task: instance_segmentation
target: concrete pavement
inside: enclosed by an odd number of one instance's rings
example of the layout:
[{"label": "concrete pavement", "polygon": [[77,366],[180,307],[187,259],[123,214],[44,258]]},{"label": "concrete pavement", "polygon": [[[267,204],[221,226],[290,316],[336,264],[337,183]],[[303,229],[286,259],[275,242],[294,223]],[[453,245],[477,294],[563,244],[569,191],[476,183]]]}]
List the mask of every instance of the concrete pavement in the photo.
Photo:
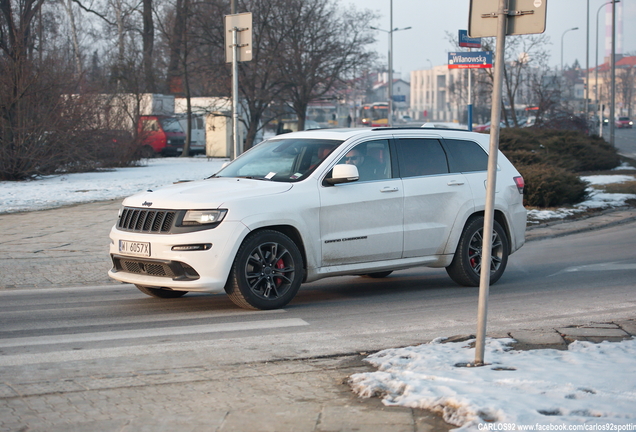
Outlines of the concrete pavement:
[{"label": "concrete pavement", "polygon": [[[421,410],[383,406],[378,399],[361,400],[353,395],[345,381],[351,374],[373,369],[361,361],[364,355],[347,355],[219,367],[215,365],[165,370],[150,370],[122,375],[104,374],[46,381],[13,382],[12,377],[0,372],[0,431],[147,431],[198,430],[251,432],[268,431],[318,432],[337,431],[443,431],[452,428],[437,415]],[[108,233],[117,216],[120,201],[106,201],[36,212],[0,215],[0,290],[11,290],[80,285],[116,285],[105,275],[110,266],[108,254]],[[519,349],[555,348],[564,350],[573,340],[616,341],[636,336],[636,322],[631,320],[611,323],[584,323],[572,327],[519,330],[512,333],[488,336],[515,338]],[[595,229],[636,220],[636,208],[607,212],[579,220],[541,224],[528,229],[527,240],[532,241]]]}]

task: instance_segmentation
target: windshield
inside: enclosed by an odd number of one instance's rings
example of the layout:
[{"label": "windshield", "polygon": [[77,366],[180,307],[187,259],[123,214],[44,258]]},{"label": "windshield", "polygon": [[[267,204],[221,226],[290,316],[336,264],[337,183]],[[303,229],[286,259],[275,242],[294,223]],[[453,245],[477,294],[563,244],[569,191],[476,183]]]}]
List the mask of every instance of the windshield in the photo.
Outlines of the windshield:
[{"label": "windshield", "polygon": [[162,127],[165,132],[172,132],[183,133],[183,130],[177,119],[173,118],[162,118],[160,120]]},{"label": "windshield", "polygon": [[335,140],[310,139],[273,139],[262,142],[241,156],[217,173],[214,177],[241,177],[262,179],[283,182],[295,182],[305,179],[342,141]]}]

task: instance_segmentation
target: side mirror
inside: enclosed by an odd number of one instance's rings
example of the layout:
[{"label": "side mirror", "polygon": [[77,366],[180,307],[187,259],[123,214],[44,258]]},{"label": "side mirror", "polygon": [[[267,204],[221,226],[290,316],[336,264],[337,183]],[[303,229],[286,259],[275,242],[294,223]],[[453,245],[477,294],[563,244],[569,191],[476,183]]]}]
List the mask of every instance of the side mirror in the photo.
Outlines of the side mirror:
[{"label": "side mirror", "polygon": [[333,185],[352,182],[359,180],[359,173],[357,168],[355,165],[345,164],[339,164],[335,165],[332,171],[332,178],[326,178],[325,180],[328,184]]}]

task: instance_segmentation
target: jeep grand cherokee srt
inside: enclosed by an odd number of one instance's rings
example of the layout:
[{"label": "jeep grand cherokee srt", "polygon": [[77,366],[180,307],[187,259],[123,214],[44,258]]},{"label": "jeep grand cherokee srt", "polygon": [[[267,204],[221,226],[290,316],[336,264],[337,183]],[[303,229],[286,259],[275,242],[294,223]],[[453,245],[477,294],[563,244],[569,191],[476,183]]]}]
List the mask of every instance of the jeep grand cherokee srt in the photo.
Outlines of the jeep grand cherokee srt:
[{"label": "jeep grand cherokee srt", "polygon": [[509,256],[525,243],[526,211],[523,206],[523,178],[506,158],[499,153],[491,263],[482,263],[481,254],[486,190],[488,135],[444,129],[378,129],[311,130],[276,136],[253,147],[208,179],[172,185],[155,191],[144,192],[125,199],[117,222],[111,231],[112,279],[133,284],[147,295],[166,298],[180,297],[187,292],[226,292],[238,306],[254,309],[282,308],[293,299],[302,283],[339,275],[367,275],[384,278],[393,271],[418,266],[445,268],[452,279],[461,285],[478,286],[481,265],[489,265],[493,284],[503,275]]}]

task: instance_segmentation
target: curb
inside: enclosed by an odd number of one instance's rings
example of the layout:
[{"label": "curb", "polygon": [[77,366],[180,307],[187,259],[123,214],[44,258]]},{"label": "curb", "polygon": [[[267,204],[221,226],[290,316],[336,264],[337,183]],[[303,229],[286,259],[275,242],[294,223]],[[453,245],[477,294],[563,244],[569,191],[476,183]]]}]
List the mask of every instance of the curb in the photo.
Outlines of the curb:
[{"label": "curb", "polygon": [[548,222],[526,228],[526,242],[561,237],[568,235],[600,229],[624,224],[636,221],[636,209],[629,207],[620,208],[603,211],[601,214],[592,216],[579,218],[572,220],[561,220]]}]

